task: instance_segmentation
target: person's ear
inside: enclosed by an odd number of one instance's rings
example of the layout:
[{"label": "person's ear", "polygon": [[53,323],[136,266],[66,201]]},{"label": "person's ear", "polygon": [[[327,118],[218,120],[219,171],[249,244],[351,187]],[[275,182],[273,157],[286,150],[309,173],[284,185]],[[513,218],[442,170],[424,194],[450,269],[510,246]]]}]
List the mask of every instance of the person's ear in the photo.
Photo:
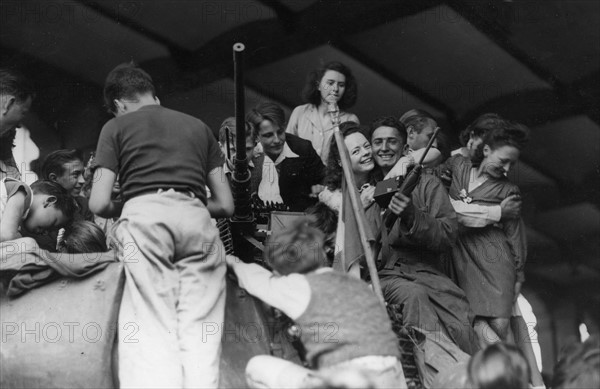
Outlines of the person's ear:
[{"label": "person's ear", "polygon": [[416,132],[413,126],[409,126],[408,128],[407,126],[407,134],[409,138],[415,137],[414,136],[414,135]]},{"label": "person's ear", "polygon": [[56,182],[58,177],[56,174],[57,173],[50,173],[48,177],[50,181],[52,181]]},{"label": "person's ear", "polygon": [[54,206],[52,205],[56,204],[57,200],[56,196],[49,196],[44,200],[43,204],[44,208],[47,208],[49,206]]},{"label": "person's ear", "polygon": [[7,96],[2,96],[1,107],[1,115],[6,115],[11,108],[12,107],[16,104],[16,99],[14,96],[10,95],[5,95]]},{"label": "person's ear", "polygon": [[114,99],[116,100],[113,100],[116,110],[116,113],[125,113],[127,109],[125,104],[119,100],[118,99]]},{"label": "person's ear", "polygon": [[160,99],[156,96],[155,95],[154,99],[157,104],[160,105]]}]

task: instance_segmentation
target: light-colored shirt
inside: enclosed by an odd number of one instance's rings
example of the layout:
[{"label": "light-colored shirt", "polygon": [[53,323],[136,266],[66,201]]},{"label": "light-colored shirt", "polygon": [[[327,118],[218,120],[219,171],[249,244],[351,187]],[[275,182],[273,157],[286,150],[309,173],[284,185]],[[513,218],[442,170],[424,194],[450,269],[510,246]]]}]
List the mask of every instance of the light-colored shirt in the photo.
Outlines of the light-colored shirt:
[{"label": "light-colored shirt", "polygon": [[[320,115],[317,107],[312,104],[306,104],[296,107],[293,111],[289,120],[286,132],[296,135],[304,139],[311,141],[313,147],[322,160],[325,166],[327,164],[327,160],[334,127],[330,115],[326,115],[324,121]],[[340,112],[339,117],[341,123],[348,121],[359,123],[358,117],[352,113]]]},{"label": "light-colored shirt", "polygon": [[[233,270],[238,278],[240,287],[244,288],[252,295],[258,298],[271,306],[280,310],[289,317],[294,320],[301,316],[306,310],[310,301],[311,295],[311,290],[308,282],[306,278],[303,274],[293,273],[286,276],[277,276],[264,268],[256,264],[249,264],[238,260],[232,266]],[[331,268],[321,268],[316,270],[317,273],[331,271]]]},{"label": "light-colored shirt", "polygon": [[299,158],[299,155],[295,153],[291,150],[286,142],[283,147],[283,150],[274,162],[269,156],[265,154],[262,169],[262,178],[258,188],[258,195],[261,200],[265,202],[279,203],[283,203],[283,200],[280,194],[279,181],[279,176],[276,167],[287,158]]},{"label": "light-colored shirt", "polygon": [[11,157],[8,161],[0,161],[0,179],[8,178],[12,178],[17,180],[21,180],[21,175],[19,170],[16,166],[15,159]]},{"label": "light-colored shirt", "polygon": [[475,204],[468,204],[461,200],[455,200],[450,197],[450,201],[457,215],[458,220],[460,224],[469,227],[484,227],[499,222],[501,218],[501,209],[500,205],[486,206]]}]

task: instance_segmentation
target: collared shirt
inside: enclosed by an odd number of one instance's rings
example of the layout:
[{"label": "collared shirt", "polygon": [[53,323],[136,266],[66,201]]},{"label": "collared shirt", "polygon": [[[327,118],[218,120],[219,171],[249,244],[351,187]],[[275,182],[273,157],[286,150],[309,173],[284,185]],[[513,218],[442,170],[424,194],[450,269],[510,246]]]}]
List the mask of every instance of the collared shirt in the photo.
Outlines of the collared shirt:
[{"label": "collared shirt", "polygon": [[[313,147],[322,160],[325,166],[327,164],[327,160],[329,152],[329,147],[333,133],[333,124],[329,115],[323,121],[320,116],[317,107],[312,104],[305,104],[295,108],[290,117],[286,131],[307,140],[311,141]],[[340,112],[339,118],[341,123],[347,121],[351,121],[359,123],[358,117],[352,113]]]},{"label": "collared shirt", "polygon": [[286,142],[283,147],[282,151],[274,162],[267,154],[265,154],[262,169],[262,178],[258,190],[258,195],[261,200],[265,202],[279,203],[283,203],[283,200],[280,194],[279,181],[279,176],[276,167],[287,158],[297,158],[300,156],[292,151]]}]

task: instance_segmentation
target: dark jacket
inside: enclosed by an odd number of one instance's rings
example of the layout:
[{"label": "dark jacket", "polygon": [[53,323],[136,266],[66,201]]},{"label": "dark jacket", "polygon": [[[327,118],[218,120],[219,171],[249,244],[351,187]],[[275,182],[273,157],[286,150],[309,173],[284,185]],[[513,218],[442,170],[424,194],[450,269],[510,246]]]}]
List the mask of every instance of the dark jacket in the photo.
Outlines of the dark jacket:
[{"label": "dark jacket", "polygon": [[[315,203],[316,200],[309,197],[312,185],[321,184],[325,175],[325,167],[322,163],[320,158],[312,146],[311,142],[301,138],[292,134],[286,134],[286,142],[288,146],[299,158],[287,158],[276,166],[279,179],[279,187],[280,193],[285,205],[289,206],[291,211],[304,211],[306,208]],[[258,188],[262,178],[262,168],[264,160],[264,153],[252,159],[255,167],[252,170],[251,191],[254,193],[258,192]]]}]

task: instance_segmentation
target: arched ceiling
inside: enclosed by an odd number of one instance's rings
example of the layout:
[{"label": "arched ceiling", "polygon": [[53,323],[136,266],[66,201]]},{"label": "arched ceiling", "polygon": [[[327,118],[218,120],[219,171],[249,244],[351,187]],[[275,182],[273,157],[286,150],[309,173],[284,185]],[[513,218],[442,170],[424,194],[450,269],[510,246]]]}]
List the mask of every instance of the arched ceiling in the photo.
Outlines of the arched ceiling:
[{"label": "arched ceiling", "polygon": [[[530,249],[529,276],[541,284],[582,288],[600,279],[600,158],[600,1],[444,0],[407,1],[387,0],[243,0],[218,1],[198,0],[102,0],[93,2],[81,0],[1,0],[0,44],[3,65],[19,66],[36,81],[38,95],[27,123],[43,154],[59,147],[93,148],[102,125],[109,117],[102,109],[101,89],[105,75],[118,63],[135,59],[154,76],[162,104],[200,117],[214,129],[233,112],[232,43],[245,42],[246,103],[249,107],[264,99],[275,100],[289,110],[300,103],[300,92],[306,73],[321,63],[335,59],[350,65],[359,81],[359,99],[353,110],[365,124],[381,115],[397,115],[416,107],[432,111],[452,140],[475,117],[484,112],[496,112],[532,127],[532,140],[511,178],[523,188]],[[589,293],[591,301],[600,306],[600,294]]]}]

